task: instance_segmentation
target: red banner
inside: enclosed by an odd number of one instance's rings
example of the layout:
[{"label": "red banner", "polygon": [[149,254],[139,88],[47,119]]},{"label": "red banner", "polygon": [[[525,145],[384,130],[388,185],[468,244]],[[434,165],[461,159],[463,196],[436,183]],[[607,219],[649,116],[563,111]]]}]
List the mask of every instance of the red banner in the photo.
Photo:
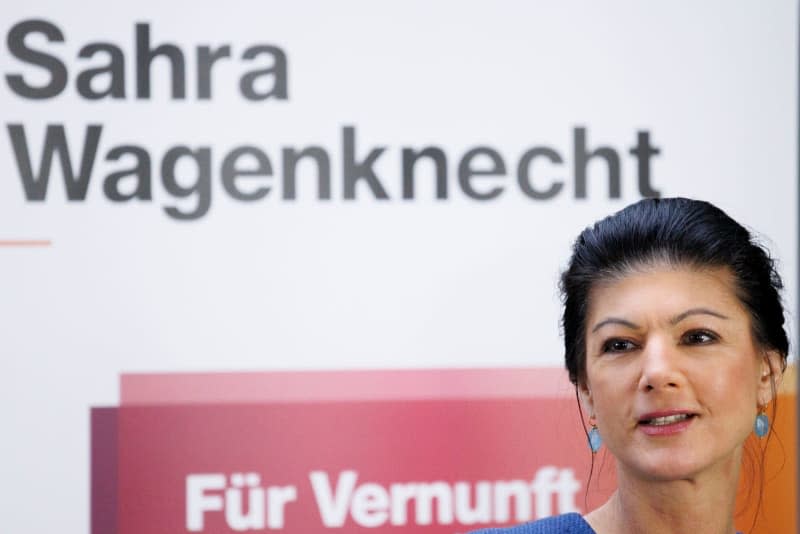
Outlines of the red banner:
[{"label": "red banner", "polygon": [[[605,499],[613,488],[610,466],[604,467],[602,480],[596,473],[587,502],[585,485],[591,459],[573,398],[562,396],[513,398],[299,401],[290,402],[146,405],[122,405],[113,416],[107,411],[96,412],[93,442],[109,444],[93,448],[93,463],[107,467],[115,462],[107,447],[117,445],[116,512],[93,510],[93,525],[116,523],[118,534],[227,533],[269,531],[306,533],[323,531],[356,532],[378,528],[404,532],[457,533],[493,525],[507,525],[593,506]],[[110,487],[115,481],[93,476],[94,489]]]}]

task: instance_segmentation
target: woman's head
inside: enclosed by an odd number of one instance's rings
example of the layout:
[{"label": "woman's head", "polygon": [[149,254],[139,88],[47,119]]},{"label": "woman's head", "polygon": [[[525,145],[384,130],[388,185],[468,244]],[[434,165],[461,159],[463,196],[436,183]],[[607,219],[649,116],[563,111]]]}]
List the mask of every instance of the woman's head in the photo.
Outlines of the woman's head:
[{"label": "woman's head", "polygon": [[725,477],[737,473],[745,440],[751,433],[756,413],[774,398],[780,372],[785,367],[788,345],[780,296],[781,281],[766,250],[757,244],[748,231],[716,207],[706,202],[676,198],[642,200],[586,229],[576,240],[568,269],[562,275],[561,287],[565,306],[563,320],[566,366],[588,412],[596,421],[604,441],[617,460],[618,474],[658,480],[684,480],[713,472]]},{"label": "woman's head", "polygon": [[688,480],[710,473],[734,475],[741,460],[742,445],[751,433],[758,409],[773,399],[772,370],[780,365],[774,351],[763,351],[751,333],[749,313],[736,295],[734,278],[728,268],[718,267],[699,269],[659,264],[634,271],[618,279],[598,283],[591,291],[587,322],[586,349],[586,380],[579,388],[584,405],[594,417],[608,449],[618,460],[619,472],[651,480]]},{"label": "woman's head", "polygon": [[779,355],[781,366],[785,365],[788,349],[788,341],[784,328],[784,313],[779,293],[782,283],[772,260],[764,248],[757,244],[749,232],[720,209],[707,202],[681,198],[645,199],[633,204],[585,229],[575,242],[569,265],[561,279],[561,289],[564,302],[563,326],[565,349],[565,361],[571,381],[577,385],[586,385],[586,352],[587,316],[591,303],[592,290],[601,284],[619,280],[631,274],[664,267],[700,270],[709,269],[727,269],[732,276],[736,295],[749,316],[753,340],[759,348]]}]

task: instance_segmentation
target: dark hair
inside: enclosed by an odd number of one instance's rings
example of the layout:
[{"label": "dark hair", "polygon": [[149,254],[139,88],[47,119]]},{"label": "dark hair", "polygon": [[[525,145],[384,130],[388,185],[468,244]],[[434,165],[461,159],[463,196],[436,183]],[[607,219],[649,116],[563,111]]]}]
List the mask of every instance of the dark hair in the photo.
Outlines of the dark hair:
[{"label": "dark hair", "polygon": [[779,353],[785,368],[789,342],[784,327],[784,312],[779,293],[783,286],[772,259],[766,249],[756,242],[749,231],[718,208],[708,202],[683,198],[642,199],[585,229],[576,240],[568,267],[562,275],[560,285],[564,306],[562,322],[565,348],[565,362],[572,384],[585,384],[586,362],[585,332],[590,290],[598,282],[616,279],[642,267],[663,264],[695,268],[728,267],[735,278],[738,297],[750,315],[754,339],[764,348]]}]

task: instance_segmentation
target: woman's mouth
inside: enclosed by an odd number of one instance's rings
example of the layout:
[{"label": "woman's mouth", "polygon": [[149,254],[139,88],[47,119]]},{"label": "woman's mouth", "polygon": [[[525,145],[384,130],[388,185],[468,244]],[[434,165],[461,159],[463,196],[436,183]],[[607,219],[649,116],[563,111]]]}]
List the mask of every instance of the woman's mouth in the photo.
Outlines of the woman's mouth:
[{"label": "woman's mouth", "polygon": [[660,417],[653,418],[640,421],[640,424],[644,424],[656,426],[661,426],[670,424],[687,419],[694,416],[691,414],[679,414]]},{"label": "woman's mouth", "polygon": [[676,434],[682,432],[689,427],[696,415],[691,413],[677,413],[666,415],[646,415],[640,419],[637,426],[647,435],[654,436],[663,436]]}]

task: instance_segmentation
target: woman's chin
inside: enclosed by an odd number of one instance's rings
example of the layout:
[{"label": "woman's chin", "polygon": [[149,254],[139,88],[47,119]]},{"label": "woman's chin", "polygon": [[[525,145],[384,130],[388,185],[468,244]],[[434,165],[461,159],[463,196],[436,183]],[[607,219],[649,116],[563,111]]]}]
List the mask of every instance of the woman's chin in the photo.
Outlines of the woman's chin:
[{"label": "woman's chin", "polygon": [[655,451],[648,453],[644,453],[632,461],[627,463],[618,461],[618,470],[628,473],[637,478],[645,480],[663,482],[693,479],[707,467],[706,463],[690,454],[677,455],[672,451]]}]

